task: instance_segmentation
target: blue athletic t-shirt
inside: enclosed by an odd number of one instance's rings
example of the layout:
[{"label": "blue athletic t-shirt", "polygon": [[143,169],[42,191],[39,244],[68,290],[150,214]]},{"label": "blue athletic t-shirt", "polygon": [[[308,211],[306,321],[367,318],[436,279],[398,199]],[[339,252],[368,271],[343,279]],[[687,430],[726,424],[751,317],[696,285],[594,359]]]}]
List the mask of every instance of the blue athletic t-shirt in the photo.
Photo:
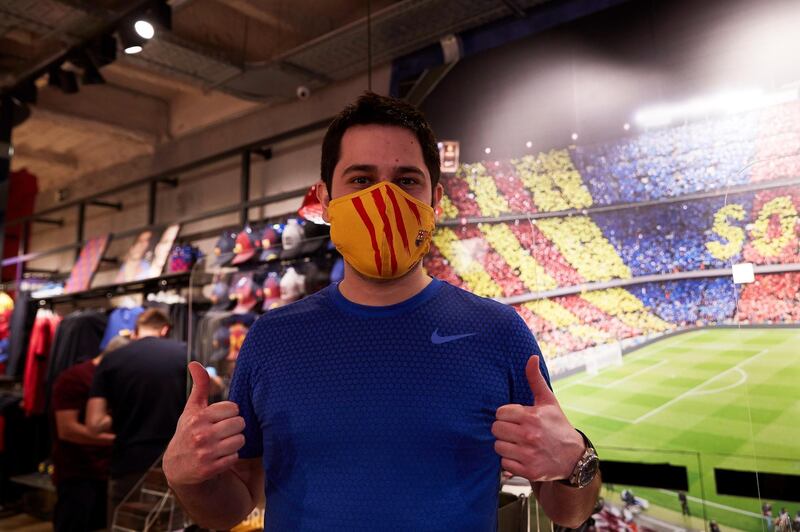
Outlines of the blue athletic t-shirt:
[{"label": "blue athletic t-shirt", "polygon": [[[265,531],[494,531],[496,527],[500,466],[491,429],[498,407],[511,403],[532,405],[532,394],[524,372],[528,358],[541,352],[530,330],[512,308],[433,279],[423,291],[402,303],[381,307],[362,306],[344,299],[336,284],[291,305],[268,312],[253,325],[240,352],[230,392],[245,421],[245,446],[238,452],[241,458],[264,457],[266,502]],[[546,367],[540,356],[542,374],[550,382]]]}]

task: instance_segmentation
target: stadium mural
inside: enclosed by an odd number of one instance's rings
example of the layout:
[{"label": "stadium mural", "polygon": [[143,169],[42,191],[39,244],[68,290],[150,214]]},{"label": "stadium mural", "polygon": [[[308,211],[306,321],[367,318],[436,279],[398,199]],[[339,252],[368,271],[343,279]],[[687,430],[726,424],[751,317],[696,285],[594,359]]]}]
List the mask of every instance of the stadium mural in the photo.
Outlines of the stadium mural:
[{"label": "stadium mural", "polygon": [[[443,176],[445,191],[440,223],[426,267],[431,274],[484,296],[502,299],[531,297],[514,307],[537,336],[548,359],[602,344],[684,328],[727,323],[792,323],[800,321],[800,274],[791,271],[800,261],[797,214],[800,209],[800,103],[791,103],[713,120],[657,130],[593,145],[571,147],[513,159],[462,164],[456,173]],[[758,275],[755,283],[736,287],[730,278],[730,264],[743,261],[761,265],[786,265]],[[543,292],[573,288],[574,293],[551,297],[536,297]],[[612,280],[625,280],[624,286],[592,289]]]}]

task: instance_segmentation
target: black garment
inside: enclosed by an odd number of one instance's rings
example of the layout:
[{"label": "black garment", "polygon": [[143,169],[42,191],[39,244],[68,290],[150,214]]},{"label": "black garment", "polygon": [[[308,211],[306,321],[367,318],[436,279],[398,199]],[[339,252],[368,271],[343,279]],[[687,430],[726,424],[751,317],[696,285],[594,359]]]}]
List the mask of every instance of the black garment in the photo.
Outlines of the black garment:
[{"label": "black garment", "polygon": [[59,373],[77,363],[96,357],[100,352],[100,346],[108,321],[108,316],[104,311],[88,310],[74,312],[65,317],[59,325],[54,342],[48,366],[47,381],[48,395]]},{"label": "black garment", "polygon": [[112,450],[110,472],[113,479],[130,473],[145,472],[165,449],[175,430],[176,425],[185,404],[187,389],[187,371],[186,344],[169,339],[148,337],[133,342],[105,356],[96,371],[89,397],[102,397],[106,399],[112,420],[112,431],[116,436]]},{"label": "black garment", "polygon": [[9,327],[9,354],[8,363],[6,369],[6,375],[12,377],[22,377],[25,366],[25,359],[28,349],[28,345],[36,314],[36,308],[34,303],[30,298],[30,292],[26,291],[18,291],[15,301],[14,309],[11,316]]},{"label": "black garment", "polygon": [[75,478],[60,482],[56,487],[57,499],[53,517],[54,532],[83,532],[102,529],[106,526],[107,480],[87,479],[79,479]]}]

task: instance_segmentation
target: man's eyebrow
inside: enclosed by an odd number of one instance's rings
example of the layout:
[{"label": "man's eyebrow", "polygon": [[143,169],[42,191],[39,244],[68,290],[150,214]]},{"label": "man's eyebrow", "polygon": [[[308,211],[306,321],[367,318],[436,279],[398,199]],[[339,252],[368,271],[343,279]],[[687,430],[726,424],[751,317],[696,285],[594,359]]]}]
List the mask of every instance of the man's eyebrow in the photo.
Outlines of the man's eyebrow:
[{"label": "man's eyebrow", "polygon": [[[374,165],[360,164],[349,165],[344,171],[343,174],[347,174],[353,172],[373,173],[373,174],[378,172],[378,167]],[[394,174],[415,174],[421,177],[425,177],[425,173],[419,168],[415,166],[400,166],[394,168]]]},{"label": "man's eyebrow", "polygon": [[421,177],[425,177],[424,172],[420,169],[414,166],[401,166],[396,168],[396,173],[404,174],[411,173],[419,175]]},{"label": "man's eyebrow", "polygon": [[377,171],[377,167],[373,165],[368,165],[354,164],[356,165],[351,165],[346,168],[343,173],[346,174],[351,172],[355,172],[376,173]]}]

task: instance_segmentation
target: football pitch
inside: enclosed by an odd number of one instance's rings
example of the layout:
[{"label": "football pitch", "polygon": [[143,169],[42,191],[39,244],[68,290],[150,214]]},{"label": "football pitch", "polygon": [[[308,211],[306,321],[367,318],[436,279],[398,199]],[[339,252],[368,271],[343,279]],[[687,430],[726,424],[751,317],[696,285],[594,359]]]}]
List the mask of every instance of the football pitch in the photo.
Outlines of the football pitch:
[{"label": "football pitch", "polygon": [[[744,530],[762,530],[761,503],[758,499],[717,495],[713,468],[800,475],[800,329],[715,329],[694,331],[670,337],[646,346],[623,357],[622,366],[611,365],[595,375],[583,373],[555,381],[553,385],[563,409],[573,424],[591,436],[601,458],[631,462],[669,463],[687,467],[690,487],[688,492],[692,515],[717,520],[721,525]],[[681,512],[676,493],[656,489],[632,488],[636,494],[649,500],[651,505]],[[800,502],[770,501],[775,516],[784,505],[793,517],[800,508]]]}]

